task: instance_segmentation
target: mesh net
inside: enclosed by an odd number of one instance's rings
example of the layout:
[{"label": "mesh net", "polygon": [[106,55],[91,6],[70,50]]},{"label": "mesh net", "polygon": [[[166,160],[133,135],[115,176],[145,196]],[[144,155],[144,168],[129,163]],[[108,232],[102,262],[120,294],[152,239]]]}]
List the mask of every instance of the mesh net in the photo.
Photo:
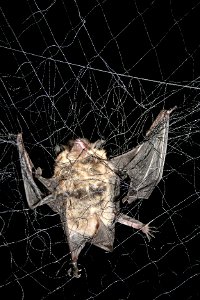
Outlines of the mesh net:
[{"label": "mesh net", "polygon": [[[124,3],[113,1],[64,1],[60,0],[48,1],[23,0],[14,2],[11,7],[5,0],[1,5],[0,15],[0,60],[1,64],[0,91],[0,144],[1,148],[0,183],[1,196],[0,207],[0,251],[1,269],[0,294],[15,295],[15,299],[28,299],[33,294],[39,299],[105,299],[109,297],[116,299],[142,299],[148,292],[148,299],[197,299],[200,295],[198,284],[200,271],[199,266],[199,218],[196,214],[199,210],[199,123],[200,119],[199,84],[199,40],[198,35],[199,1],[190,1],[186,4],[176,5],[171,1],[148,1],[144,3],[137,1],[128,1]],[[79,259],[79,267],[83,270],[80,280],[70,278],[66,273],[69,268],[70,254],[58,216],[45,206],[33,211],[27,208],[16,145],[16,134],[22,131],[26,148],[35,166],[40,166],[45,177],[51,177],[55,156],[54,149],[57,144],[65,144],[67,140],[83,136],[94,142],[101,138],[106,140],[105,147],[110,158],[129,150],[143,140],[146,131],[161,109],[174,107],[176,104],[177,108],[170,120],[169,141],[163,178],[149,199],[122,206],[122,211],[146,223],[152,221],[159,231],[154,239],[149,243],[143,235],[125,226],[117,224],[114,249],[111,254],[89,244],[82,252]]]}]

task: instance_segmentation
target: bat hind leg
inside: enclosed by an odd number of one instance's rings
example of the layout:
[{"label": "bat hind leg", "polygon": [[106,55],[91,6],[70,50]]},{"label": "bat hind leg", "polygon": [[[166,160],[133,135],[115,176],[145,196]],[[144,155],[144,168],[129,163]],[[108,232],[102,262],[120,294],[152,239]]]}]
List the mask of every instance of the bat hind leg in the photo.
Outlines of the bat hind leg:
[{"label": "bat hind leg", "polygon": [[84,247],[88,239],[86,237],[79,233],[75,231],[71,231],[67,228],[65,226],[65,230],[67,234],[67,238],[69,247],[71,254],[71,267],[68,271],[68,275],[71,277],[79,278],[81,276],[80,271],[81,273],[81,269],[78,268],[78,264],[77,263],[79,255],[81,251]]},{"label": "bat hind leg", "polygon": [[146,236],[149,241],[154,237],[154,233],[158,232],[157,231],[154,227],[149,226],[150,223],[144,224],[141,222],[135,219],[121,213],[117,219],[117,223],[118,222],[127,226],[131,227],[135,229],[141,230]]}]

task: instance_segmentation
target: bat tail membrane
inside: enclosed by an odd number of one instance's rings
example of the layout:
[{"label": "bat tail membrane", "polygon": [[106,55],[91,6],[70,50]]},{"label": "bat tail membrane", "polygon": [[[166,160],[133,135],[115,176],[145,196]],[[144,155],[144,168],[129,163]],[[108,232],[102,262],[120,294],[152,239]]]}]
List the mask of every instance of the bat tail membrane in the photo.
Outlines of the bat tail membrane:
[{"label": "bat tail membrane", "polygon": [[80,277],[80,271],[77,264],[78,258],[81,251],[84,247],[87,242],[88,242],[107,251],[111,252],[113,249],[114,238],[115,236],[114,224],[108,228],[101,220],[102,219],[98,218],[98,226],[97,231],[92,238],[80,233],[76,230],[70,229],[68,227],[68,223],[66,222],[67,216],[64,217],[60,219],[63,221],[63,228],[64,228],[68,243],[71,255],[71,263],[72,267],[71,268],[68,272],[68,274],[74,277]]},{"label": "bat tail membrane", "polygon": [[169,124],[169,114],[176,108],[174,108],[170,110],[162,110],[157,117],[151,126],[146,135],[146,139],[143,143],[132,150],[126,153],[111,160],[111,161],[116,169],[123,174],[124,172],[128,175],[130,179],[130,183],[129,190],[127,196],[122,200],[130,203],[137,199],[142,199],[140,198],[148,199],[156,185],[158,184],[162,177],[167,147]]},{"label": "bat tail membrane", "polygon": [[113,246],[115,234],[115,230],[114,226],[107,226],[102,222],[100,218],[98,218],[98,224],[99,226],[96,234],[92,239],[90,242],[90,243],[95,245],[96,246],[109,252],[113,251]]}]

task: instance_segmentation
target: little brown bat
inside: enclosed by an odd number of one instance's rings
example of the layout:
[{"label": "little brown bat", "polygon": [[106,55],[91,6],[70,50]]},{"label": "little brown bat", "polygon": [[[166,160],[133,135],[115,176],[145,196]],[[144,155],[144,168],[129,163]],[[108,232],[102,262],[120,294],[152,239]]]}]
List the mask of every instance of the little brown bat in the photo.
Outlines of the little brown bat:
[{"label": "little brown bat", "polygon": [[[132,227],[145,233],[148,239],[153,235],[153,231],[148,224],[145,225],[139,221],[124,214],[120,213],[120,203],[119,199],[120,187],[120,181],[128,177],[130,181],[128,193],[122,200],[130,203],[135,200],[141,198],[145,199],[149,198],[154,188],[158,183],[162,176],[167,146],[169,122],[169,116],[172,110],[162,110],[153,123],[146,135],[144,142],[128,152],[108,160],[106,152],[102,147],[100,140],[95,143],[91,143],[86,139],[83,138],[70,141],[58,155],[55,161],[54,173],[53,177],[49,179],[42,177],[42,172],[40,168],[35,169],[24,147],[21,133],[17,135],[17,142],[20,159],[21,169],[27,201],[30,208],[33,209],[44,204],[48,204],[51,209],[60,215],[61,221],[64,229],[71,254],[72,264],[72,273],[75,278],[80,276],[77,264],[78,257],[86,242],[93,244],[107,251],[112,251],[115,235],[115,223],[118,222]],[[41,192],[36,183],[36,179],[40,181],[46,190],[46,194]],[[60,150],[57,146],[57,152]]]}]

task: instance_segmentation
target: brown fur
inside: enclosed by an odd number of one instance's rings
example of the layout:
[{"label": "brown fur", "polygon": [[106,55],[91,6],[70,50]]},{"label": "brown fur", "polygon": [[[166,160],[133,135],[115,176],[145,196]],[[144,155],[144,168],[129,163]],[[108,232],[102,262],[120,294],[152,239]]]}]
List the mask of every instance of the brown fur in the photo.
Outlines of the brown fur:
[{"label": "brown fur", "polygon": [[[99,223],[99,219],[103,222],[105,226],[111,226],[116,215],[115,206],[113,199],[115,192],[116,177],[112,165],[108,162],[105,150],[100,150],[95,148],[95,144],[90,144],[86,139],[80,140],[80,144],[73,144],[58,155],[55,166],[54,177],[60,181],[56,191],[57,194],[66,194],[67,199],[66,212],[67,222],[69,234],[75,232],[77,232],[87,237],[93,237],[98,229]],[[80,145],[85,147],[83,150]]]}]

